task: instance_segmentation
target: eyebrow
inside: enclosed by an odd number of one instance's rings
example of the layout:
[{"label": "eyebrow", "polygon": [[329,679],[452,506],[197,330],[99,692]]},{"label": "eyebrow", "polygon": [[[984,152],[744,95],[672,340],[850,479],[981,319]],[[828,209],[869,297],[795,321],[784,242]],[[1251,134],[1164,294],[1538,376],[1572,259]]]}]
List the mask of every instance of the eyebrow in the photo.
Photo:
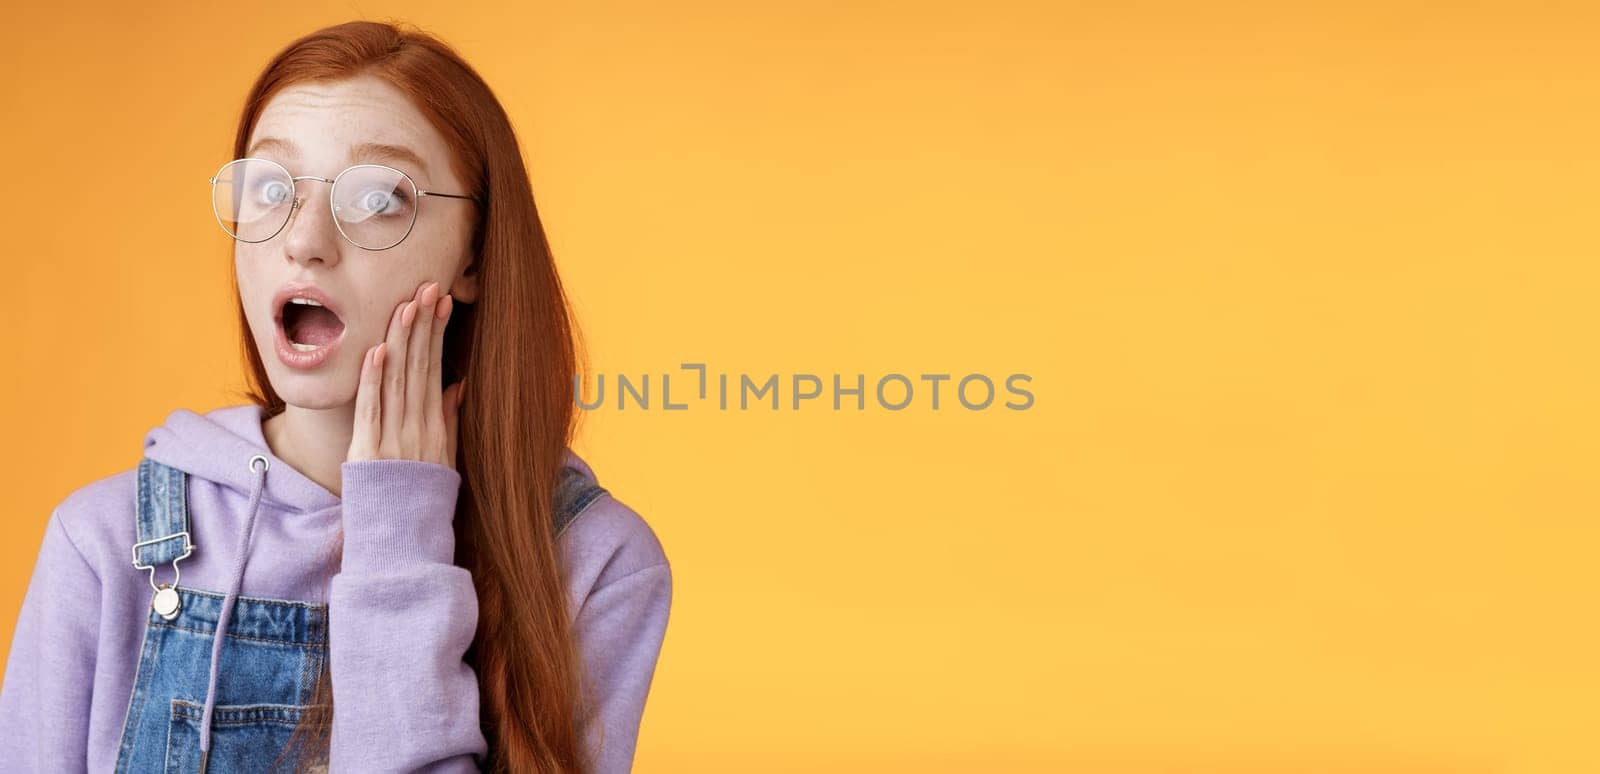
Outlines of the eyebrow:
[{"label": "eyebrow", "polygon": [[[367,142],[354,146],[349,154],[352,160],[401,162],[427,173],[429,168],[417,153],[403,146],[383,143]],[[299,149],[291,142],[282,138],[266,137],[256,141],[247,152],[246,156],[254,156],[259,152],[265,150],[276,150],[295,157]]]}]

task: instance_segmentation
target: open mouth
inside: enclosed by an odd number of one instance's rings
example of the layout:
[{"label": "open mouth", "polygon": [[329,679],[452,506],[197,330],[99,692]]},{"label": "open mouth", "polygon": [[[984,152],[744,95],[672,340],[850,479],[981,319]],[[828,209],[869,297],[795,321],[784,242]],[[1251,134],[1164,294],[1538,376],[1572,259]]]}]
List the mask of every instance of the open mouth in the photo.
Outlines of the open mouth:
[{"label": "open mouth", "polygon": [[292,298],[281,308],[279,319],[287,341],[296,351],[307,352],[317,350],[338,340],[344,331],[344,323],[335,313],[314,301],[302,298]]}]

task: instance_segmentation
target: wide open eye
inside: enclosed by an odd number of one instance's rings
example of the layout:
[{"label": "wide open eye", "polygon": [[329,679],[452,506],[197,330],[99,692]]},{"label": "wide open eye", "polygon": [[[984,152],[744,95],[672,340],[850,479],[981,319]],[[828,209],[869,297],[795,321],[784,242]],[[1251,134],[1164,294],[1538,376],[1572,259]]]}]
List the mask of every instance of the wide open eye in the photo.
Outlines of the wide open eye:
[{"label": "wide open eye", "polygon": [[360,224],[371,221],[408,223],[413,215],[414,188],[408,179],[396,170],[380,166],[358,166],[344,173],[337,181],[332,194],[338,219],[345,224]]},{"label": "wide open eye", "polygon": [[386,187],[382,188],[370,188],[357,194],[355,206],[362,214],[362,219],[374,216],[393,216],[406,214],[409,207],[409,197],[401,190]]},{"label": "wide open eye", "polygon": [[289,203],[294,195],[294,190],[292,185],[280,179],[266,179],[256,189],[256,199],[261,205],[269,207]]}]

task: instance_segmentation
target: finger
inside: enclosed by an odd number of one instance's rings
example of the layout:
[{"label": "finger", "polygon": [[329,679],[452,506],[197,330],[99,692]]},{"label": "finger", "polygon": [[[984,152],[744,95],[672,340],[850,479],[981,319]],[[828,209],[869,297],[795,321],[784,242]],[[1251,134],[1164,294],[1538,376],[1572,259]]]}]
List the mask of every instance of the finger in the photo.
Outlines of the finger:
[{"label": "finger", "polygon": [[367,460],[376,458],[377,442],[381,432],[381,408],[379,404],[381,385],[383,342],[367,350],[358,382],[355,405],[352,441],[346,460]]},{"label": "finger", "polygon": [[391,320],[384,344],[382,404],[382,431],[378,445],[380,456],[387,458],[399,457],[399,443],[403,419],[403,403],[405,383],[405,319],[411,304],[409,300],[398,306]]},{"label": "finger", "polygon": [[453,306],[453,299],[446,294],[438,302],[432,326],[427,387],[423,411],[432,420],[433,435],[425,442],[425,447],[442,458],[448,451],[445,436],[447,432],[444,422],[443,396],[440,389],[442,381],[442,361],[444,334]]},{"label": "finger", "polygon": [[405,409],[405,418],[402,429],[403,447],[408,458],[421,460],[433,455],[426,445],[437,432],[438,418],[424,414],[429,380],[432,328],[439,293],[437,283],[430,282],[425,284],[417,301],[408,339]]}]

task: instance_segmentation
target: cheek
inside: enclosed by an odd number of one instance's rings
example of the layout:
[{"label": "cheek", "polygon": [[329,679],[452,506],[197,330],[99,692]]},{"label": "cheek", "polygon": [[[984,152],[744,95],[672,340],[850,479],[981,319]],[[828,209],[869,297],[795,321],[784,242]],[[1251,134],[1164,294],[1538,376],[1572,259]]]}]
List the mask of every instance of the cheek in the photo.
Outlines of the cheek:
[{"label": "cheek", "polygon": [[408,285],[413,277],[419,276],[408,259],[399,256],[392,271],[378,271],[350,277],[345,307],[352,311],[343,318],[346,328],[375,343],[383,338],[387,331],[392,317],[401,305],[413,297],[413,289],[423,281],[419,279],[415,285]]},{"label": "cheek", "polygon": [[372,288],[382,287],[381,295],[374,296],[398,305],[414,297],[417,291],[427,282],[439,282],[441,295],[449,292],[450,284],[460,263],[461,248],[452,235],[435,235],[428,239],[421,239],[413,246],[410,238],[401,248],[413,248],[401,255],[392,256],[394,260],[386,265],[387,273],[375,278]]},{"label": "cheek", "polygon": [[233,266],[236,279],[242,293],[246,288],[257,289],[261,286],[260,268],[263,264],[249,251],[236,247],[233,254]]},{"label": "cheek", "polygon": [[248,317],[254,319],[262,309],[262,305],[260,301],[261,286],[254,278],[242,273],[237,276],[238,298]]},{"label": "cheek", "polygon": [[248,254],[236,250],[234,267],[240,302],[244,309],[246,318],[258,336],[272,336],[274,323],[272,311],[268,309],[273,288],[267,278],[262,276],[257,268],[260,262],[253,262]]}]

